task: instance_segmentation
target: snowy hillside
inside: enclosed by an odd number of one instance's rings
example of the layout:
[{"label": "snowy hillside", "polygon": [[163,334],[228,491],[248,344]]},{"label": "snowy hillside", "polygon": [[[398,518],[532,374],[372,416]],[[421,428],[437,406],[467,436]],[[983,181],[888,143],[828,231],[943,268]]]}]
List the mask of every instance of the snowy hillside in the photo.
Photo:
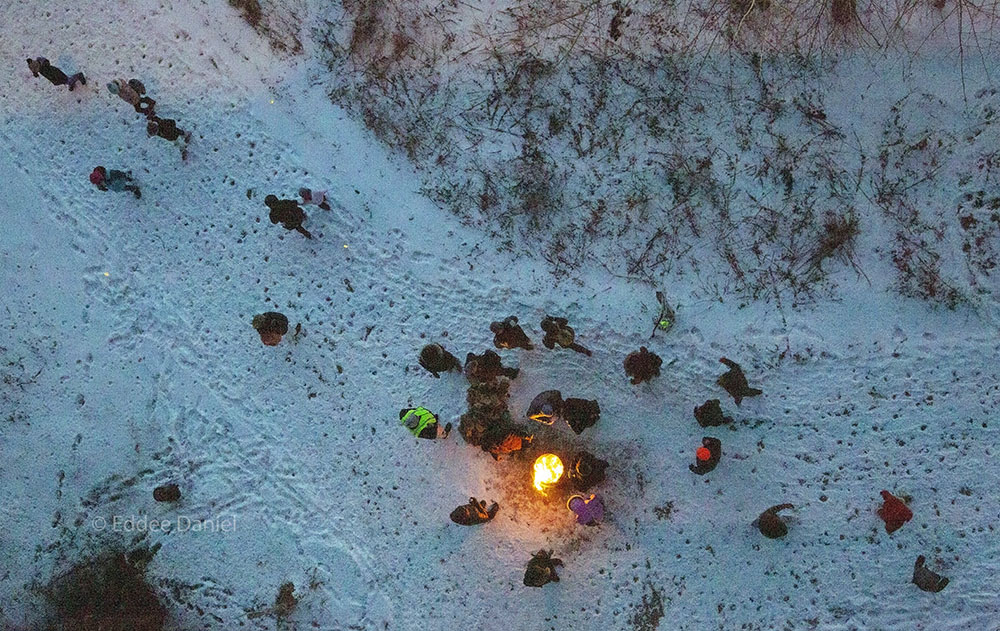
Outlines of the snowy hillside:
[{"label": "snowy hillside", "polygon": [[[525,13],[529,3],[265,2],[261,16],[220,3],[134,1],[127,3],[18,2],[4,7],[0,111],[4,335],[0,341],[0,628],[18,630],[54,628],[53,580],[104,551],[159,546],[144,574],[166,612],[165,629],[687,629],[1000,630],[997,450],[1000,219],[992,61],[986,9],[961,16],[948,0],[938,29],[929,8],[866,42],[817,39],[816,50],[857,51],[842,58],[789,56],[753,13],[743,23],[757,51],[778,51],[755,69],[742,52],[716,43],[717,15],[692,10],[659,45],[689,41],[672,77],[657,76],[655,39],[635,31],[657,3],[588,3],[585,15],[557,1],[542,16]],[[511,383],[509,409],[536,437],[525,451],[499,463],[454,432],[444,441],[416,440],[399,424],[399,408],[424,406],[458,425],[469,381],[455,372],[436,379],[416,363],[421,346],[435,340],[460,357],[493,348],[489,322],[516,314],[536,349],[498,352],[521,372]],[[592,529],[574,523],[565,486],[539,495],[529,477],[535,456],[582,449],[610,462],[607,480],[596,488],[608,510]],[[581,434],[525,419],[532,397],[548,389],[600,402],[601,419]],[[159,112],[193,133],[186,161],[104,84],[134,77],[142,79]],[[293,197],[301,186],[327,190],[332,210],[306,206],[312,241],[269,221],[264,196]],[[593,356],[542,347],[539,323],[546,314],[566,317]],[[541,548],[564,560],[559,582],[536,589],[522,584],[526,562]],[[661,376],[631,386],[621,363],[642,344],[664,358]],[[737,406],[716,381],[731,357],[763,393]],[[24,59],[40,55],[89,81],[71,92],[30,74]],[[97,190],[87,179],[95,165],[132,171],[143,196]],[[464,529],[447,518],[470,495],[501,504],[493,522]],[[269,310],[286,314],[293,329],[275,348],[262,345],[250,319]],[[877,515],[883,489],[906,500],[914,519],[890,536]],[[532,88],[494,94],[499,64],[523,76],[526,51],[539,60]],[[770,540],[751,524],[765,508],[788,501],[786,537]],[[704,477],[687,468],[707,434],[723,440],[722,462]],[[951,583],[940,593],[923,592],[909,580],[918,554]],[[702,429],[691,410],[717,397],[733,425]],[[664,290],[677,315],[672,329],[649,337],[659,312],[655,290]],[[162,532],[130,532],[124,519],[210,525]],[[622,82],[602,82],[592,59],[602,49]],[[154,502],[153,488],[177,483],[180,502]],[[958,68],[954,37],[979,27]],[[624,31],[617,45],[603,35],[616,15]],[[295,605],[279,605],[286,582],[294,583]],[[870,27],[882,13],[861,7],[859,20]],[[488,173],[497,190],[483,197]]]}]

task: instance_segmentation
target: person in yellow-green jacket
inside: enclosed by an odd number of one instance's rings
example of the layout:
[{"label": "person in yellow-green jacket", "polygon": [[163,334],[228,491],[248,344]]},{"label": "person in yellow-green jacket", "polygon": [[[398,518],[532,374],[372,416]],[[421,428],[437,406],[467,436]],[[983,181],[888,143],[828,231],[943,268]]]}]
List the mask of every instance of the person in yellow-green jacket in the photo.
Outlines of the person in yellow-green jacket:
[{"label": "person in yellow-green jacket", "polygon": [[442,429],[436,416],[424,407],[417,407],[415,408],[405,408],[400,410],[399,417],[402,425],[412,433],[415,437],[428,439],[443,438],[447,438],[453,425],[449,423]]}]

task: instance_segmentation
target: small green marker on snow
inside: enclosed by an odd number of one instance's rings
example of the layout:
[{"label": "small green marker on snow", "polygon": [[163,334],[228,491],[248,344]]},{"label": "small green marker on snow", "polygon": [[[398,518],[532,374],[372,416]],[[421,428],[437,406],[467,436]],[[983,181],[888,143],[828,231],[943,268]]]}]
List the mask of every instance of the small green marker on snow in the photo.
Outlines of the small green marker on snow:
[{"label": "small green marker on snow", "polygon": [[661,319],[658,323],[658,328],[664,331],[669,329],[672,325],[671,321],[667,319]]}]

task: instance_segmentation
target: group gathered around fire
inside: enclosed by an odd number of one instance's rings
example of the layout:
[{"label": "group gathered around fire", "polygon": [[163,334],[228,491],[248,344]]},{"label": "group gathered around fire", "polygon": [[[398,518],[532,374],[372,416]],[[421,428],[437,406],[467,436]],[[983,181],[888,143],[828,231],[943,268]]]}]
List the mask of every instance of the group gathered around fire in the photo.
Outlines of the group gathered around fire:
[{"label": "group gathered around fire", "polygon": [[[531,445],[535,436],[528,425],[514,422],[507,405],[509,383],[520,374],[519,368],[505,367],[499,354],[491,349],[480,354],[468,353],[464,363],[438,343],[429,343],[421,349],[417,363],[437,379],[442,373],[455,372],[465,375],[469,383],[467,412],[461,415],[458,430],[466,442],[487,452],[498,461]],[[535,463],[535,487],[542,491],[559,481],[565,468],[565,479],[574,492],[565,503],[579,525],[597,527],[606,516],[603,496],[590,490],[604,482],[609,463],[584,449],[572,455],[566,467],[555,454],[541,455]],[[528,420],[550,425],[561,419],[578,435],[598,422],[601,408],[596,400],[563,396],[559,390],[546,390],[533,398],[524,417]],[[399,423],[417,439],[446,439],[454,424],[441,425],[436,414],[421,406],[400,409]],[[542,345],[551,350],[557,346],[590,356],[593,352],[576,342],[576,335],[566,318],[547,316],[539,324],[544,334]],[[762,395],[762,390],[751,386],[739,363],[723,356],[719,361],[728,369],[715,382],[741,407],[742,399]],[[624,373],[635,386],[659,376],[662,359],[643,345],[623,360]],[[526,586],[538,587],[560,580],[556,568],[564,563],[553,555],[553,550],[538,550],[527,563],[523,581]],[[536,348],[514,315],[490,324],[494,347],[504,350]],[[489,522],[499,513],[500,504],[470,497],[468,503],[456,507],[449,516],[454,523],[468,527]],[[884,521],[886,533],[893,534],[914,516],[904,500],[882,489],[882,504],[874,513]],[[706,435],[694,450],[694,462],[688,466],[692,474],[705,475],[716,469],[724,456],[720,438]],[[753,523],[764,537],[775,539],[785,536],[789,527],[778,513],[795,508],[788,502],[764,509]],[[254,316],[253,323],[265,345],[277,345],[288,330],[288,319],[280,313],[270,312]],[[726,426],[735,421],[723,411],[721,399],[709,399],[692,410],[695,421],[703,428]],[[916,559],[911,582],[924,591],[940,592],[950,581],[926,567],[924,555]],[[673,313],[667,309],[657,322],[657,329],[666,330],[672,325]]]},{"label": "group gathered around fire", "polygon": [[[492,350],[467,355],[464,363],[437,342],[422,347],[418,363],[435,377],[448,372],[464,373],[469,382],[467,412],[462,415],[458,429],[465,441],[486,451],[498,461],[531,445],[534,435],[528,426],[514,422],[507,406],[509,383],[519,375],[519,369],[503,366],[501,356]],[[565,503],[580,525],[597,526],[606,516],[603,496],[588,491],[603,482],[609,463],[583,449],[570,458],[565,478],[575,491]],[[192,133],[178,128],[175,119],[158,117],[155,99],[146,95],[146,86],[137,79],[116,78],[106,84],[109,93],[128,103],[145,122],[146,135],[165,139],[178,146],[182,160],[186,160]],[[563,396],[558,389],[539,393],[532,401],[526,415],[529,420],[550,425],[561,419],[578,435],[599,421],[600,407],[596,400]],[[325,191],[299,188],[297,198],[281,199],[270,193],[263,200],[270,222],[312,240],[313,234],[303,226],[308,217],[300,205],[314,205],[325,211],[332,210]],[[401,408],[398,421],[417,439],[446,439],[453,424],[440,425],[437,415],[423,407]],[[540,323],[543,347],[568,349],[589,357],[593,352],[576,341],[576,333],[564,317],[545,316]],[[490,324],[494,346],[501,350],[523,349],[530,351],[536,348],[514,315]],[[659,376],[662,359],[643,345],[623,360],[624,373],[635,386]],[[739,408],[744,398],[759,396],[763,391],[750,385],[739,363],[724,357],[718,360],[729,369],[716,380]],[[89,181],[102,191],[131,192],[138,201],[142,193],[131,172],[98,166],[92,170]],[[563,564],[551,551],[540,550],[528,561],[523,584],[537,587],[560,580],[555,569]],[[66,85],[70,91],[88,84],[83,72],[68,75],[43,57],[26,59],[32,77],[42,76],[55,86]],[[264,345],[277,346],[289,330],[288,317],[275,311],[255,315],[251,323]],[[490,522],[497,515],[500,505],[471,497],[468,503],[455,508],[450,517],[457,524],[469,526]],[[694,450],[694,462],[688,466],[692,474],[705,475],[715,470],[723,458],[722,440],[706,435]],[[882,504],[875,513],[885,522],[886,533],[893,534],[914,516],[903,500],[882,489]],[[778,513],[795,507],[784,502],[765,509],[753,523],[766,538],[781,538],[789,529]],[[694,418],[702,428],[725,426],[735,421],[724,413],[720,399],[709,399],[693,409]],[[535,463],[535,484],[539,491],[558,482],[565,466],[552,454],[544,454]],[[926,567],[922,554],[916,558],[911,581],[924,591],[940,592],[950,581]],[[675,315],[660,292],[656,292],[662,308],[653,330],[669,330]],[[171,484],[154,489],[155,501],[172,502],[181,499],[178,486]],[[295,337],[302,327],[296,325]]]}]

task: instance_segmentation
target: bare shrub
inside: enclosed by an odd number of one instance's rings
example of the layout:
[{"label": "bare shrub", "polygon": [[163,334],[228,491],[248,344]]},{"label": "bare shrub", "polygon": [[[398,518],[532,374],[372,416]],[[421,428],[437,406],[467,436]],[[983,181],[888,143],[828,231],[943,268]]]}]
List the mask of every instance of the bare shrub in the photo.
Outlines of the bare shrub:
[{"label": "bare shrub", "polygon": [[274,50],[296,54],[302,54],[303,48],[298,32],[301,24],[300,16],[306,12],[303,0],[263,0],[264,5],[258,0],[228,0],[229,4],[241,12],[245,21],[258,32],[265,37]]},{"label": "bare shrub", "polygon": [[845,26],[854,22],[857,15],[857,0],[832,0],[831,11],[831,16],[834,23],[841,26]]},{"label": "bare shrub", "polygon": [[55,577],[41,590],[51,604],[54,618],[49,624],[66,631],[159,631],[164,628],[168,613],[153,588],[144,577],[145,567],[159,548],[158,544],[150,548],[141,548],[128,552],[117,550],[106,551],[97,556],[79,561],[65,573]]}]

